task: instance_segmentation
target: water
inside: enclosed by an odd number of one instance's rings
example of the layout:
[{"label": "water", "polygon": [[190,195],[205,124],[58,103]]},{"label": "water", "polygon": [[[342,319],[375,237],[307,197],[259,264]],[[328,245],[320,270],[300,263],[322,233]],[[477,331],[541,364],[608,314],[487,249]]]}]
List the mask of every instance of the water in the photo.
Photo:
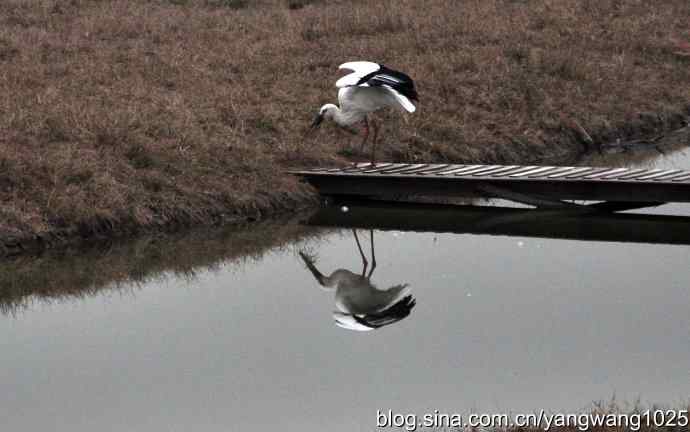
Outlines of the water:
[{"label": "water", "polygon": [[[375,429],[376,410],[405,413],[530,412],[541,409],[579,413],[597,400],[684,406],[690,397],[690,279],[688,246],[548,239],[529,237],[373,231],[377,265],[371,279],[379,288],[406,284],[417,305],[377,330],[359,333],[334,325],[335,291],[323,291],[297,252],[316,258],[316,268],[327,276],[335,269],[362,270],[362,260],[351,230],[317,229],[282,222],[240,232],[226,231],[165,240],[147,239],[78,257],[48,257],[4,263],[2,281],[6,286],[0,319],[0,413],[5,431],[182,431],[249,430],[346,431]],[[687,150],[639,163],[665,167],[690,168],[690,154]],[[360,229],[358,237],[371,269],[370,232]],[[664,206],[654,212],[690,215],[687,206]]]}]

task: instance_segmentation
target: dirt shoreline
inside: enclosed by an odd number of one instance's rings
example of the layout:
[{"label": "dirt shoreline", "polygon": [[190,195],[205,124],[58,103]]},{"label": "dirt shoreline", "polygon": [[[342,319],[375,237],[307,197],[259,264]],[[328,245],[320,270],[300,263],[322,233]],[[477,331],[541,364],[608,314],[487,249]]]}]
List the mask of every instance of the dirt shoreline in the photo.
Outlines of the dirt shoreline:
[{"label": "dirt shoreline", "polygon": [[0,260],[13,258],[28,255],[38,255],[49,250],[60,250],[70,248],[81,249],[116,240],[137,239],[148,235],[163,234],[178,234],[197,228],[232,228],[245,227],[252,229],[262,223],[292,216],[304,211],[317,203],[317,194],[294,201],[294,207],[272,208],[263,212],[259,211],[249,214],[239,216],[231,209],[210,214],[208,220],[203,223],[190,224],[186,221],[177,222],[173,221],[165,225],[152,227],[148,226],[102,226],[100,230],[94,231],[89,228],[75,226],[29,236],[9,236],[0,238]]}]

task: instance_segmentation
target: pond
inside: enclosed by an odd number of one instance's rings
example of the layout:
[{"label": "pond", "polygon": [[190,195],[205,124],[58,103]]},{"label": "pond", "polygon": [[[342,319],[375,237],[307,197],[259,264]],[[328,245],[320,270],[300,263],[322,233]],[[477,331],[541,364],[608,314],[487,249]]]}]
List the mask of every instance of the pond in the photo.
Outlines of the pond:
[{"label": "pond", "polygon": [[[85,255],[60,254],[3,263],[0,327],[0,409],[4,430],[137,431],[288,430],[305,431],[375,430],[377,410],[404,413],[531,412],[542,409],[558,412],[587,412],[595,401],[650,405],[687,406],[690,395],[690,246],[667,241],[633,242],[629,239],[585,240],[541,232],[536,235],[457,233],[357,230],[305,226],[293,221],[279,221],[240,231],[231,229],[147,239],[91,250]],[[690,168],[690,153],[687,149],[633,162],[641,166]],[[690,215],[687,205],[669,205],[637,212]],[[603,160],[609,163],[633,163],[625,155]],[[383,296],[369,285],[395,290]],[[372,237],[376,264],[370,279],[365,278],[372,269]],[[368,260],[364,278],[362,255]]]}]

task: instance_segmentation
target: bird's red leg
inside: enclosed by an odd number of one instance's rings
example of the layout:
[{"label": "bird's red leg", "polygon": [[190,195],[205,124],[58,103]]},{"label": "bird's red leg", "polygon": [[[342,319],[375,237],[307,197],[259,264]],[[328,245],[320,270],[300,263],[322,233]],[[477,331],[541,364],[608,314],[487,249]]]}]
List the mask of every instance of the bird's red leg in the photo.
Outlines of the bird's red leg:
[{"label": "bird's red leg", "polygon": [[360,254],[362,261],[363,268],[362,271],[362,277],[364,277],[367,269],[368,263],[364,254],[357,234],[356,229],[352,229],[353,234]]},{"label": "bird's red leg", "polygon": [[373,137],[372,144],[371,161],[371,165],[374,166],[376,165],[375,158],[375,151],[377,142],[379,126],[376,122],[372,120],[372,126],[374,135]]},{"label": "bird's red leg", "polygon": [[375,252],[374,239],[373,229],[370,229],[370,237],[371,253],[372,265],[370,270],[367,276],[367,279],[370,279],[377,265],[375,256]]},{"label": "bird's red leg", "polygon": [[365,115],[364,120],[364,136],[360,146],[360,153],[363,153],[364,149],[364,146],[368,138],[369,134],[369,125],[367,117]]}]

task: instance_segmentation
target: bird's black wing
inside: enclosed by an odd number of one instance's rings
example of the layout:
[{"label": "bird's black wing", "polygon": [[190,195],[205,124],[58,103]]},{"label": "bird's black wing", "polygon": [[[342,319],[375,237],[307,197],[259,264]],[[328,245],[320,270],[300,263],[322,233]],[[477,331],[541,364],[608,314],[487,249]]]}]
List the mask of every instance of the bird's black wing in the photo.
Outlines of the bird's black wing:
[{"label": "bird's black wing", "polygon": [[412,295],[408,295],[390,307],[380,312],[373,314],[368,314],[364,316],[354,316],[355,320],[361,324],[373,328],[379,328],[396,322],[401,320],[409,315],[416,302]]},{"label": "bird's black wing", "polygon": [[380,69],[364,76],[360,79],[357,85],[367,85],[373,87],[379,87],[384,86],[392,88],[412,101],[418,101],[418,97],[413,80],[406,74],[386,67],[384,65],[380,65]]}]

